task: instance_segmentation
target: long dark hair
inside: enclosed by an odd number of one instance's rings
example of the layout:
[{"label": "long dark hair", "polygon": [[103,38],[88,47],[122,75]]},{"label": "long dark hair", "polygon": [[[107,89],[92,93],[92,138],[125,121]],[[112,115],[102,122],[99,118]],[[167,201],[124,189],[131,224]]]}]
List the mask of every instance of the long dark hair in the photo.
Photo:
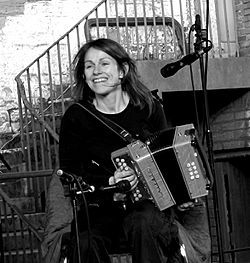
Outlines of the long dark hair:
[{"label": "long dark hair", "polygon": [[[124,77],[121,82],[122,90],[126,92],[130,98],[130,103],[141,108],[147,105],[149,106],[149,112],[152,112],[153,99],[152,95],[150,91],[139,79],[136,66],[134,61],[120,44],[110,39],[102,38],[88,42],[81,47],[75,57],[73,62],[75,83],[73,91],[74,91],[74,97],[76,101],[87,101],[91,102],[94,97],[94,93],[89,87],[85,80],[84,75],[84,62],[86,53],[90,48],[94,48],[102,51],[106,53],[116,60],[118,67],[124,72]],[[128,66],[128,73],[125,66],[125,65],[126,63]]]}]

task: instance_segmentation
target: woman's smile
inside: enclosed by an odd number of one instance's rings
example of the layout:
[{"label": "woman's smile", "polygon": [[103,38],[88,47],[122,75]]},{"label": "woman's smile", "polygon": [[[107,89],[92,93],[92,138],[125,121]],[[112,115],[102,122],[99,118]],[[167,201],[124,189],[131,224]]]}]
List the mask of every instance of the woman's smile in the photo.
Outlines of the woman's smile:
[{"label": "woman's smile", "polygon": [[100,50],[94,48],[90,48],[86,54],[85,57],[84,69],[84,73],[86,81],[91,89],[97,94],[101,95],[108,94],[113,92],[117,92],[117,88],[121,88],[121,76],[122,72],[117,63],[115,59],[106,53]]},{"label": "woman's smile", "polygon": [[96,78],[92,80],[94,81],[92,82],[97,83],[104,82],[108,79],[106,78]]}]

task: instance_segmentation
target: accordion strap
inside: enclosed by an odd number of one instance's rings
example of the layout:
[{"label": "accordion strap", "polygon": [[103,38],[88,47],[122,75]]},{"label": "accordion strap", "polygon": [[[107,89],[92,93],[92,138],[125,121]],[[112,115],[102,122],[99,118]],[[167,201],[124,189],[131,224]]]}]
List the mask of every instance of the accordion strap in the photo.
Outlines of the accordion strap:
[{"label": "accordion strap", "polygon": [[84,109],[86,111],[109,129],[116,134],[126,142],[128,143],[132,143],[135,140],[129,132],[116,123],[102,115],[94,108],[89,104],[86,104],[84,105],[80,103],[75,103]]}]

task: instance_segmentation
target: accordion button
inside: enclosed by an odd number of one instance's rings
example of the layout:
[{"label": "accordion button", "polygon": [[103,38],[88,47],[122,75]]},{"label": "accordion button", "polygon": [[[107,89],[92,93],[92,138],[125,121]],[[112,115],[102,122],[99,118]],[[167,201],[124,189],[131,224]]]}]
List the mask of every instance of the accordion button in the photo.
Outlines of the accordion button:
[{"label": "accordion button", "polygon": [[196,178],[193,176],[191,176],[190,179],[193,180]]}]

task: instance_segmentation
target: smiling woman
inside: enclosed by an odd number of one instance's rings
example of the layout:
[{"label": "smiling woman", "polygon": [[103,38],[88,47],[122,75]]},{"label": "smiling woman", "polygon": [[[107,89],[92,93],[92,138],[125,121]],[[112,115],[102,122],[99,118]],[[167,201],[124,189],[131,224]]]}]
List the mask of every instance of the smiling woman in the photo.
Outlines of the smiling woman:
[{"label": "smiling woman", "polygon": [[[59,146],[59,153],[60,169],[69,174],[73,174],[78,178],[82,178],[85,183],[95,189],[117,189],[113,191],[92,191],[86,194],[87,208],[82,205],[78,214],[79,228],[76,233],[73,223],[71,258],[71,262],[77,262],[80,255],[80,262],[93,263],[110,263],[109,254],[125,252],[131,252],[133,263],[185,263],[184,258],[181,253],[181,243],[175,218],[176,212],[181,213],[194,208],[193,202],[188,202],[180,211],[174,206],[161,211],[157,208],[150,198],[144,198],[138,202],[134,202],[131,197],[133,193],[137,193],[139,181],[136,169],[127,165],[123,159],[121,163],[125,164],[116,169],[111,159],[111,153],[127,146],[127,141],[109,128],[92,115],[99,116],[109,124],[116,124],[131,135],[131,140],[138,140],[145,142],[150,135],[167,128],[167,124],[162,106],[159,101],[154,98],[149,90],[140,82],[135,64],[121,45],[112,40],[102,38],[86,43],[78,52],[74,61],[75,87],[74,85],[76,103],[70,106],[65,113],[61,122]],[[128,183],[130,189],[124,190],[116,188],[117,183]],[[76,237],[80,237],[80,246],[76,245]]]}]

